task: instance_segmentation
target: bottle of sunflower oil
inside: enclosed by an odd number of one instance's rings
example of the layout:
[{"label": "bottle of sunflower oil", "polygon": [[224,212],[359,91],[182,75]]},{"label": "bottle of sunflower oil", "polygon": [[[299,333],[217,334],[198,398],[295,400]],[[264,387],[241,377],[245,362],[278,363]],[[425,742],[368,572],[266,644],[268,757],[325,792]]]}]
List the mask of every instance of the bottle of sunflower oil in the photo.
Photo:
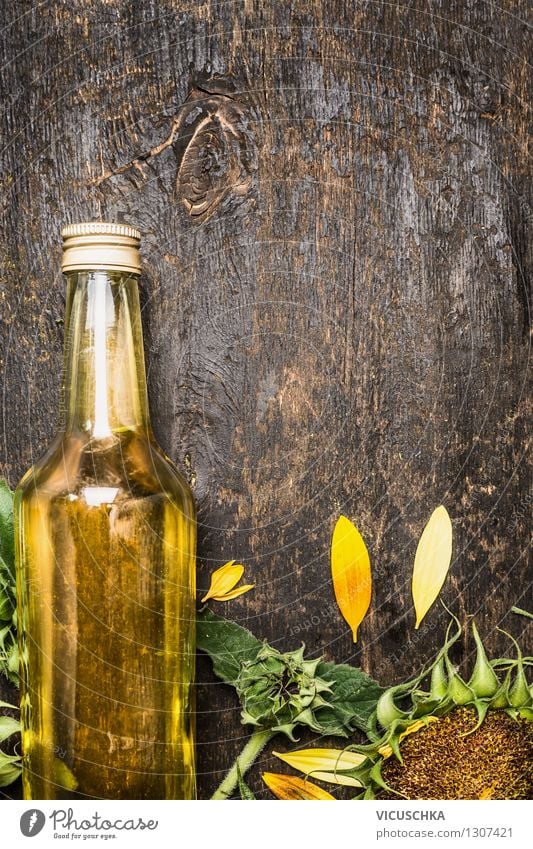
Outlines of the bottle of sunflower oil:
[{"label": "bottle of sunflower oil", "polygon": [[123,224],[89,223],[65,227],[62,268],[67,284],[65,363],[61,426],[47,453],[27,472],[16,492],[17,581],[21,668],[21,706],[24,798],[29,799],[69,799],[91,797],[117,799],[189,799],[195,796],[193,697],[195,615],[195,509],[190,489],[153,438],[148,409],[138,288],[140,232]]}]

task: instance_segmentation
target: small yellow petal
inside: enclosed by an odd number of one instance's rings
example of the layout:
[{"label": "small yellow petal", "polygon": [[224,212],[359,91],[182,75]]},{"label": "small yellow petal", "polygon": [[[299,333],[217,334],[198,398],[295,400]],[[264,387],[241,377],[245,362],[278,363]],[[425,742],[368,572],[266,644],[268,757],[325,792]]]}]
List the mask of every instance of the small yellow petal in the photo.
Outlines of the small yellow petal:
[{"label": "small yellow petal", "polygon": [[358,767],[366,760],[366,756],[355,752],[336,749],[320,748],[312,748],[289,753],[281,753],[274,751],[274,755],[295,769],[307,775],[311,775],[314,779],[334,784],[357,787],[362,786],[359,780],[351,776],[344,775],[342,771],[350,770]]},{"label": "small yellow petal", "polygon": [[436,599],[442,587],[448,572],[452,555],[452,527],[449,515],[445,507],[441,505],[432,514],[422,533],[416,551],[412,579],[412,593],[416,614],[416,620],[415,629],[418,629],[426,614]]},{"label": "small yellow petal", "polygon": [[378,748],[378,751],[384,759],[386,759],[392,756],[393,752],[392,748],[389,744],[385,744]]},{"label": "small yellow petal", "polygon": [[[438,721],[438,717],[433,716],[429,716],[424,719],[416,720],[403,731],[399,736],[399,740],[400,742],[409,735],[418,731],[429,723]],[[389,758],[393,753],[392,747],[388,744],[385,744],[377,749],[384,759]]]},{"label": "small yellow petal", "polygon": [[490,786],[481,791],[481,792],[478,796],[478,800],[490,800],[493,798],[495,791],[495,786]]},{"label": "small yellow petal", "polygon": [[234,559],[213,572],[211,576],[211,583],[208,591],[201,601],[204,602],[216,596],[222,596],[233,589],[244,574],[244,566],[240,564],[235,564]]},{"label": "small yellow petal", "polygon": [[354,644],[357,640],[357,629],[367,613],[371,601],[372,582],[370,560],[364,540],[355,526],[349,519],[341,515],[336,524],[333,534],[331,548],[331,568],[333,585],[336,599],[341,613],[352,630]]},{"label": "small yellow petal", "polygon": [[243,585],[234,589],[223,595],[218,596],[211,596],[212,600],[221,602],[230,600],[235,598],[247,592],[255,587],[255,584],[250,584],[248,585]]},{"label": "small yellow petal", "polygon": [[262,777],[266,785],[277,798],[281,800],[336,800],[331,794],[314,784],[301,778],[287,775],[268,773],[264,773]]}]

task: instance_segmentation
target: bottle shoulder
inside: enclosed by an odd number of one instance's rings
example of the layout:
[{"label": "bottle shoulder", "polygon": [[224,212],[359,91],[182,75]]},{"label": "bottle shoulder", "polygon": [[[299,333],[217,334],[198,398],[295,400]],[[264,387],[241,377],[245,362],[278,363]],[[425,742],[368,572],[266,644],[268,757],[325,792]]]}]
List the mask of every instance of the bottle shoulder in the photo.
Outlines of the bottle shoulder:
[{"label": "bottle shoulder", "polygon": [[160,494],[172,497],[192,515],[194,511],[194,502],[191,490],[184,477],[151,436],[132,431],[125,431],[105,440],[90,439],[86,434],[59,434],[42,457],[28,471],[17,486],[17,499],[22,498],[36,492],[54,497],[64,495],[77,494],[86,489],[115,489],[133,498],[153,496]]}]

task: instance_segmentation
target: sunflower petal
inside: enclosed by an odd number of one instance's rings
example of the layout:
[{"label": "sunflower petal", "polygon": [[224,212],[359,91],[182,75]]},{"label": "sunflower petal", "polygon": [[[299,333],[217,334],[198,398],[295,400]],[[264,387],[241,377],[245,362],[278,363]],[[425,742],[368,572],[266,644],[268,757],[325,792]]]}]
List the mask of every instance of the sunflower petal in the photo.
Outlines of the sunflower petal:
[{"label": "sunflower petal", "polygon": [[263,779],[266,785],[276,797],[281,800],[334,800],[335,798],[331,794],[314,784],[301,778],[287,775],[270,773],[263,773]]},{"label": "sunflower petal", "polygon": [[340,772],[335,773],[331,772],[312,772],[310,777],[316,780],[331,784],[342,786],[355,787],[355,788],[364,786],[360,780],[350,775]]},{"label": "sunflower petal", "polygon": [[232,590],[228,592],[223,595],[215,595],[211,596],[212,600],[217,601],[227,601],[235,598],[247,592],[255,587],[255,584],[251,584],[247,585],[243,585]]},{"label": "sunflower petal", "polygon": [[212,573],[210,586],[208,591],[200,601],[204,602],[216,596],[224,596],[235,587],[244,574],[244,566],[240,564],[236,564],[233,559]]},{"label": "sunflower petal", "polygon": [[449,569],[452,553],[452,527],[449,515],[445,507],[441,505],[432,514],[422,533],[417,547],[412,578],[412,592],[416,615],[416,624],[414,628],[418,629],[426,614],[436,599],[441,589]]},{"label": "sunflower petal", "polygon": [[[415,733],[432,722],[438,721],[438,717],[432,716],[428,716],[423,719],[416,720],[401,732],[398,738],[398,743],[411,734]],[[378,751],[385,760],[393,755],[393,748],[388,742],[378,748]]]},{"label": "sunflower petal", "polygon": [[341,613],[353,632],[353,641],[357,642],[357,629],[367,613],[371,601],[372,582],[370,560],[364,540],[355,526],[347,517],[341,515],[336,524],[333,534],[331,546],[331,568],[333,585],[336,599]]},{"label": "sunflower petal", "polygon": [[349,775],[345,775],[344,772],[355,769],[367,760],[366,756],[355,752],[337,749],[319,748],[313,748],[287,753],[281,753],[274,751],[273,755],[307,776],[311,775],[314,779],[330,783],[355,787],[362,786],[359,780]]}]

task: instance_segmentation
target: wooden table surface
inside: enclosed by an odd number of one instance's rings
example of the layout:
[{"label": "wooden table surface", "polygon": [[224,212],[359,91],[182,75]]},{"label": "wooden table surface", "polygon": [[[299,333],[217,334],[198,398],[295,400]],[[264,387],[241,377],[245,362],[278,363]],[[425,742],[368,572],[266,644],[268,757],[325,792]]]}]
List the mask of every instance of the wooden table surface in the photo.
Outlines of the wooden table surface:
[{"label": "wooden table surface", "polygon": [[[513,651],[498,626],[527,642],[526,621],[509,612],[513,603],[527,607],[532,578],[527,566],[528,520],[532,500],[528,445],[528,387],[532,198],[527,142],[531,125],[526,2],[317,2],[122,0],[12,0],[1,9],[1,348],[2,412],[1,471],[13,486],[54,434],[62,363],[64,287],[60,271],[60,226],[93,217],[134,223],[143,231],[143,319],[151,407],[156,437],[192,483],[199,509],[199,588],[205,589],[210,571],[230,558],[242,561],[257,589],[220,610],[285,649],[305,641],[308,652],[358,664],[387,684],[416,672],[442,641],[448,615],[437,607],[415,634],[409,582],[417,537],[434,507],[444,502],[454,521],[454,563],[442,597],[464,622],[473,614],[491,651]],[[374,602],[355,648],[331,592],[328,551],[333,524],[342,511],[356,522],[367,541],[374,567]],[[207,661],[199,659],[199,794],[208,796],[246,737],[233,691],[214,684]],[[249,782],[265,798],[257,766]],[[471,642],[462,645],[464,662],[472,658]],[[2,696],[16,697],[3,683]]]}]

